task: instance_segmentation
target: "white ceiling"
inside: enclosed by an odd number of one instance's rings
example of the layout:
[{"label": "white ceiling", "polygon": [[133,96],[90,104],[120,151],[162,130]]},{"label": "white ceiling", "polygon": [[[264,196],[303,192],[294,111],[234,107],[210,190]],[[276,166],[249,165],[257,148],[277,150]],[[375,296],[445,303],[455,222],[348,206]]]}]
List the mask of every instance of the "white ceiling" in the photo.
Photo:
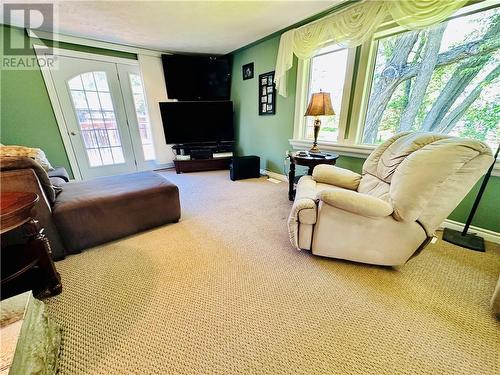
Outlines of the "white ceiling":
[{"label": "white ceiling", "polygon": [[224,54],[237,49],[329,8],[343,0],[276,1],[188,1],[56,1],[59,33],[74,36],[163,51]]}]

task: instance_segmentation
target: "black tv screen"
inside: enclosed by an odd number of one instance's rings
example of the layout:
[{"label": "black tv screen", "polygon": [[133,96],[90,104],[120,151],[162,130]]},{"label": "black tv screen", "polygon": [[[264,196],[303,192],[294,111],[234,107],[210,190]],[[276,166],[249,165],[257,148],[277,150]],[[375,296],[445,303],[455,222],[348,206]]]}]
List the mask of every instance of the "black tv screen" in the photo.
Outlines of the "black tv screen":
[{"label": "black tv screen", "polygon": [[168,144],[207,142],[234,141],[233,108],[231,101],[185,101],[183,102],[161,102],[160,107],[166,142]]},{"label": "black tv screen", "polygon": [[168,98],[182,101],[207,100],[229,100],[230,96],[231,74],[231,60],[230,56],[209,56],[203,55],[199,56],[177,55],[162,55],[162,61]]}]

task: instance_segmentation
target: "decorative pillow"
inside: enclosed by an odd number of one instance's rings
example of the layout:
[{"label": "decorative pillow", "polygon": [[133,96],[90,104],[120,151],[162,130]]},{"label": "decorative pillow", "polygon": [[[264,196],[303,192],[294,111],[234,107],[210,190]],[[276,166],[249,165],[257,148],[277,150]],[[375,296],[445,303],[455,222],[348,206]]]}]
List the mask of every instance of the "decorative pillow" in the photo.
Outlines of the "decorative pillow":
[{"label": "decorative pillow", "polygon": [[37,148],[33,148],[22,146],[12,145],[8,146],[0,145],[0,156],[7,156],[11,157],[16,156],[22,156],[31,158],[41,165],[45,171],[49,171],[54,169],[48,160],[45,154],[41,149]]}]

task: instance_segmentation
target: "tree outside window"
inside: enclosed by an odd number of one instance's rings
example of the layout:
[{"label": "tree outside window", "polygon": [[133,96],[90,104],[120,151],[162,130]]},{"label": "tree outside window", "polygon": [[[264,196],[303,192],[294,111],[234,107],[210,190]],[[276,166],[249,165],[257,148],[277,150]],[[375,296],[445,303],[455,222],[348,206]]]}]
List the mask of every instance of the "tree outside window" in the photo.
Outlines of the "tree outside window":
[{"label": "tree outside window", "polygon": [[500,118],[499,90],[500,58],[500,9],[496,8],[457,18],[425,30],[407,32],[379,39],[373,78],[362,139],[362,143],[369,144],[380,143],[399,131],[429,131],[473,138],[484,141],[494,149],[500,140],[499,118]]}]

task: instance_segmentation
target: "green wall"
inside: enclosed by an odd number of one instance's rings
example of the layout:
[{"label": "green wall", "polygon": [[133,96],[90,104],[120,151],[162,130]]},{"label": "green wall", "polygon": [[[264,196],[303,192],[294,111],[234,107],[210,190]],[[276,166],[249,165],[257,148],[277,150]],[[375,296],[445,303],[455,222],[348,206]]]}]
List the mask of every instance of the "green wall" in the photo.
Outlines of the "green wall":
[{"label": "green wall", "polygon": [[[69,162],[56,121],[40,69],[33,70],[0,70],[0,139],[2,144],[15,144],[41,148],[46,154],[51,164],[65,167],[71,173]],[[57,47],[62,48],[127,58],[136,58],[136,55],[132,54],[65,43],[58,43]],[[0,32],[0,43],[3,39],[5,29],[10,28],[13,38],[20,40],[28,38],[23,29],[1,25]],[[3,49],[0,56],[3,57]]]},{"label": "green wall", "polygon": [[[283,160],[285,150],[291,149],[288,140],[292,138],[293,134],[294,112],[297,62],[294,62],[294,67],[289,74],[289,95],[286,99],[278,96],[275,116],[258,116],[258,74],[274,70],[279,43],[279,35],[236,51],[233,55],[232,99],[235,107],[235,124],[238,154],[257,155],[261,157],[261,168],[283,174]],[[472,225],[500,233],[500,177],[492,177],[488,185],[474,219]],[[480,185],[480,181],[452,213],[449,218],[459,222],[465,222]],[[364,159],[351,157],[341,156],[337,164],[338,166],[360,172]],[[255,75],[254,79],[243,81],[241,69],[243,64],[254,62]]]},{"label": "green wall", "polygon": [[[277,95],[276,110],[276,115],[270,115],[258,116],[258,83],[259,75],[274,70],[279,42],[279,35],[235,54],[233,60],[232,83],[232,99],[234,103],[235,113],[236,153],[241,154],[255,154],[261,156],[261,168],[283,173],[283,161],[286,150],[290,149],[288,139],[292,139],[295,96],[295,79],[291,79],[289,89],[292,94],[285,98]],[[254,79],[242,80],[242,65],[254,61]],[[289,76],[296,77],[296,63]]]}]

